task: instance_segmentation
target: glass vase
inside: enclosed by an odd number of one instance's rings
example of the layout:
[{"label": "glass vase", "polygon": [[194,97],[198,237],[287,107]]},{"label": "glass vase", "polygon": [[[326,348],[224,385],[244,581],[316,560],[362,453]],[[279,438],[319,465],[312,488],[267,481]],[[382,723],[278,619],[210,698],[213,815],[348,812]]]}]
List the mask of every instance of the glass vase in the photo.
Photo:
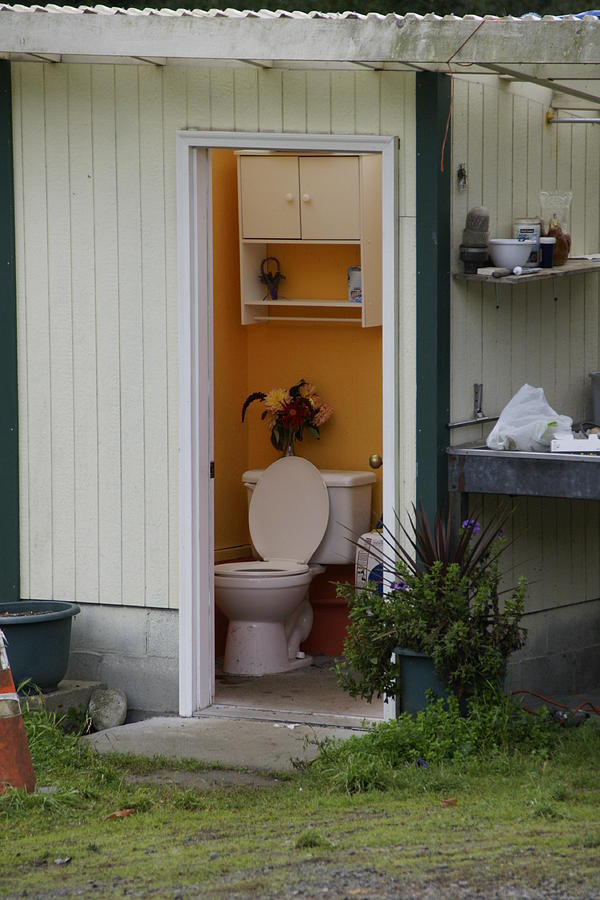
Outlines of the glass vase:
[{"label": "glass vase", "polygon": [[284,452],[284,456],[295,456],[295,437],[293,433],[288,433],[286,440],[286,444]]}]

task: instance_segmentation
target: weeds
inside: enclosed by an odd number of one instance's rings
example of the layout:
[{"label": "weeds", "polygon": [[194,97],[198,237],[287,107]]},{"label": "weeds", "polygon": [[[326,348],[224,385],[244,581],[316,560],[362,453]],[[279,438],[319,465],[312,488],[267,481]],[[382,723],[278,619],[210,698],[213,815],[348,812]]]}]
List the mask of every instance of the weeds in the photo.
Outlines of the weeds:
[{"label": "weeds", "polygon": [[[335,789],[351,793],[411,786],[415,787],[424,782],[424,772],[432,767],[451,762],[461,763],[463,770],[470,761],[478,766],[505,766],[515,754],[545,759],[558,750],[568,733],[560,729],[544,710],[534,717],[529,716],[509,699],[498,698],[495,702],[470,701],[467,715],[461,715],[458,702],[452,695],[448,700],[431,700],[426,709],[413,718],[405,713],[397,719],[374,727],[367,735],[339,743],[326,742],[320,745],[320,756],[310,769],[313,777]],[[600,751],[600,731],[587,724],[581,727],[578,744],[594,745],[596,752]],[[557,787],[555,799],[559,800],[566,789]],[[431,789],[431,777],[424,783]]]},{"label": "weeds", "polygon": [[582,846],[587,849],[595,849],[600,847],[600,832],[594,834],[586,835],[582,842]]},{"label": "weeds", "polygon": [[30,750],[35,770],[40,768],[49,774],[67,767],[78,770],[87,767],[91,762],[91,750],[78,739],[81,732],[72,730],[72,718],[43,710],[32,709],[24,704],[23,715]]},{"label": "weeds", "polygon": [[318,831],[313,829],[307,829],[298,838],[295,845],[297,849],[309,849],[314,848],[329,849],[333,849],[333,845],[331,841],[326,838],[322,837]]}]

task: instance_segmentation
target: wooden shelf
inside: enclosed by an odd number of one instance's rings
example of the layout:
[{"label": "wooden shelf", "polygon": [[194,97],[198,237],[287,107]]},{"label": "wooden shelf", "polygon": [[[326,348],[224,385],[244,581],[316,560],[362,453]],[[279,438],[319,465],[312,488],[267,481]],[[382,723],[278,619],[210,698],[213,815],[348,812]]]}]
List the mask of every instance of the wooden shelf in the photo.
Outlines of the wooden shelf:
[{"label": "wooden shelf", "polygon": [[562,266],[542,270],[533,274],[511,275],[495,279],[491,274],[475,274],[455,273],[453,277],[457,280],[494,284],[498,286],[505,285],[518,285],[580,274],[600,273],[600,260],[592,261],[585,259],[575,259],[571,258]]},{"label": "wooden shelf", "polygon": [[361,242],[359,239],[350,239],[346,240],[332,239],[315,239],[305,240],[282,238],[273,238],[267,236],[263,238],[243,238],[240,243],[244,245],[274,243],[284,245],[327,245],[360,246]]},{"label": "wooden shelf", "polygon": [[307,316],[255,316],[253,320],[256,323],[272,323],[287,324],[291,322],[307,322],[317,326],[325,323],[348,324],[355,324],[362,325],[361,319],[357,317],[352,318],[330,317],[322,317],[318,318]]},{"label": "wooden shelf", "polygon": [[362,307],[362,303],[352,302],[345,300],[303,299],[286,299],[282,298],[275,300],[264,300],[258,301],[244,300],[244,306],[251,306],[256,308],[261,306],[270,307],[302,307],[325,308],[339,308],[360,310]]}]

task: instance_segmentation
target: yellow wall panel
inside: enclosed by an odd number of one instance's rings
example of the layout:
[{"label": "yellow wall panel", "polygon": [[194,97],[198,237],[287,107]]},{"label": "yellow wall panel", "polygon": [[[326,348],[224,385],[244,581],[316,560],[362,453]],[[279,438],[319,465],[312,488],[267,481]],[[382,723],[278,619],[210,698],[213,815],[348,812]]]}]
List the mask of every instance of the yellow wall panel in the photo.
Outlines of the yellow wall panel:
[{"label": "yellow wall panel", "polygon": [[[215,550],[220,551],[248,544],[247,499],[240,479],[245,468],[263,468],[281,456],[270,444],[268,429],[260,419],[263,406],[257,402],[249,408],[245,424],[240,421],[241,404],[250,392],[290,386],[302,378],[317,385],[322,399],[334,408],[334,416],[324,425],[319,442],[307,435],[296,451],[320,468],[368,469],[368,456],[382,450],[381,329],[363,329],[355,325],[299,325],[294,323],[245,326],[240,325],[239,265],[237,209],[237,183],[234,152],[224,150],[213,152],[215,412]],[[360,262],[360,247],[328,245],[301,246],[270,244],[268,250],[279,258],[286,278],[280,293],[306,297],[344,298],[347,268]],[[382,506],[380,469],[373,502],[374,516],[380,515]]]},{"label": "yellow wall panel", "polygon": [[248,431],[241,425],[241,407],[247,393],[247,329],[241,325],[239,272],[237,178],[235,155],[229,150],[217,150],[212,153],[213,235],[214,358],[215,524],[215,550],[248,545],[247,508],[240,477],[247,467],[248,445]]}]

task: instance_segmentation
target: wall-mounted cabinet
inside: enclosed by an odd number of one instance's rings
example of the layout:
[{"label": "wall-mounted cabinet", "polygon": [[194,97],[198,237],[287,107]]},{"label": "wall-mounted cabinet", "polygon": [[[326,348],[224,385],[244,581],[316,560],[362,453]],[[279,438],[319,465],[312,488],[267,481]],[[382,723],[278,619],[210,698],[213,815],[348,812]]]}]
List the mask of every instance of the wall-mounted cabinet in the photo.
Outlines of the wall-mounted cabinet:
[{"label": "wall-mounted cabinet", "polygon": [[[238,155],[238,180],[242,324],[279,321],[356,323],[365,327],[381,325],[382,221],[381,183],[381,158],[379,154],[344,155],[263,153],[240,151]],[[270,255],[281,259],[281,269],[287,279],[280,286],[278,299],[272,300],[260,279],[261,261]],[[353,264],[361,267],[363,300],[359,303],[348,301],[347,270]]]}]

